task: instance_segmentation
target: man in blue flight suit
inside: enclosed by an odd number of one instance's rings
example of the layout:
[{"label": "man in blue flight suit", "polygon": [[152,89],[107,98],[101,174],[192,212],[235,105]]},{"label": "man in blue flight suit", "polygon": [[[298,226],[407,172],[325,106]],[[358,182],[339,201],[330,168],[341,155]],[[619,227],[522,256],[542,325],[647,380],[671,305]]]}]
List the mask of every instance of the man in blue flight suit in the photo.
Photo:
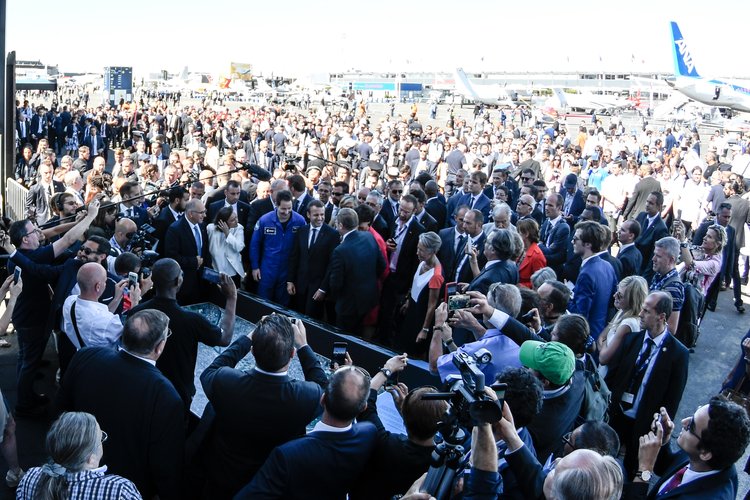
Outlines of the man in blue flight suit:
[{"label": "man in blue flight suit", "polygon": [[300,227],[304,227],[306,223],[303,217],[292,210],[293,195],[289,190],[278,192],[276,200],[276,210],[263,215],[255,225],[250,248],[250,258],[253,279],[258,282],[258,294],[263,297],[285,306],[289,304],[289,296],[286,289],[288,261],[294,241],[294,235]]}]

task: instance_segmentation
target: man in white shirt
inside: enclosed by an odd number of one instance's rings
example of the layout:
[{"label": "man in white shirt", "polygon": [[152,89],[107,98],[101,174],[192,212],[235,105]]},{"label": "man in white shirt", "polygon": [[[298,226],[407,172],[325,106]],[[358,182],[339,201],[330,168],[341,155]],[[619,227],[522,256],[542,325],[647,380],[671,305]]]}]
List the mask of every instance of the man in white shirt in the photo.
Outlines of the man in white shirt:
[{"label": "man in white shirt", "polygon": [[[62,308],[64,331],[77,351],[83,347],[114,347],[120,339],[123,330],[123,326],[118,316],[110,312],[107,306],[98,302],[106,287],[107,279],[107,273],[101,264],[93,262],[82,265],[77,274],[77,280],[80,291],[79,295],[72,295],[67,298]],[[140,297],[140,289],[137,284],[130,291],[131,300],[137,303]]]}]

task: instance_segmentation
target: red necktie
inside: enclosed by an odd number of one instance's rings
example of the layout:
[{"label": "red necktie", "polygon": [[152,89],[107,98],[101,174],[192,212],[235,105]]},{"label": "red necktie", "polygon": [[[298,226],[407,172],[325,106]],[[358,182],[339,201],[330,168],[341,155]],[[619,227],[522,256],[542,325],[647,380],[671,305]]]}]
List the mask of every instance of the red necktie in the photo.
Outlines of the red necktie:
[{"label": "red necktie", "polygon": [[683,477],[688,467],[686,465],[675,473],[675,474],[666,485],[660,492],[658,496],[664,495],[666,494],[680,485]]}]

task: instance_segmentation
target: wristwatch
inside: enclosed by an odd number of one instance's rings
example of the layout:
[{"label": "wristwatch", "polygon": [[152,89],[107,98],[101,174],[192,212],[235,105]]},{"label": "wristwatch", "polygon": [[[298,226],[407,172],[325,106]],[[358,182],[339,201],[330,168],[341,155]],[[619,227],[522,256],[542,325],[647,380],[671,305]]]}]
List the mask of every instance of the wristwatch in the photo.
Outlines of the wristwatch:
[{"label": "wristwatch", "polygon": [[636,478],[638,478],[645,482],[650,482],[651,477],[652,479],[653,474],[651,471],[647,470],[643,471],[637,471],[636,476]]},{"label": "wristwatch", "polygon": [[392,375],[392,371],[389,369],[385,367],[382,367],[379,371],[383,373],[384,374],[386,378],[388,378]]}]

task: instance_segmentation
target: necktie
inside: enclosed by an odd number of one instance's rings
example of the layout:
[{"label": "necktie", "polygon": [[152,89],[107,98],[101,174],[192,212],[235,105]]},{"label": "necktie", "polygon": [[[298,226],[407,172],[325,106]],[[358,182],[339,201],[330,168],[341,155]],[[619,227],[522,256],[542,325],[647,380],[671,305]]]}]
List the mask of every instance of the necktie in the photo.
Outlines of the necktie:
[{"label": "necktie", "polygon": [[650,359],[650,355],[655,344],[651,338],[647,338],[645,342],[646,347],[637,360],[635,370],[629,386],[628,392],[636,396],[642,384],[643,379],[647,370]]},{"label": "necktie", "polygon": [[132,206],[131,208],[128,209],[128,213],[127,217],[131,219],[132,219],[134,215]]},{"label": "necktie", "polygon": [[311,248],[314,245],[316,240],[318,228],[313,228],[312,230],[309,247],[307,248]]},{"label": "necktie", "polygon": [[470,208],[472,209],[474,208],[474,204],[476,200],[476,199],[473,195],[471,198],[470,204]]},{"label": "necktie", "polygon": [[196,224],[194,227],[193,225],[193,231],[196,243],[198,256],[201,256],[202,254],[201,236],[197,226]]},{"label": "necktie", "polygon": [[47,187],[47,191],[50,198],[52,195],[52,189],[51,185],[49,185]]},{"label": "necktie", "polygon": [[300,203],[298,199],[294,201],[293,206],[293,210],[296,212],[298,212],[299,207],[299,203]]},{"label": "necktie", "polygon": [[674,476],[670,480],[659,493],[657,496],[665,495],[672,490],[678,487],[681,483],[684,475],[688,467],[686,465],[676,472]]},{"label": "necktie", "polygon": [[457,244],[455,250],[455,254],[458,255],[463,249],[464,246],[466,241],[466,235],[462,234],[458,239]]},{"label": "necktie", "polygon": [[398,201],[394,206],[394,214],[397,218],[398,217],[399,205]]}]

